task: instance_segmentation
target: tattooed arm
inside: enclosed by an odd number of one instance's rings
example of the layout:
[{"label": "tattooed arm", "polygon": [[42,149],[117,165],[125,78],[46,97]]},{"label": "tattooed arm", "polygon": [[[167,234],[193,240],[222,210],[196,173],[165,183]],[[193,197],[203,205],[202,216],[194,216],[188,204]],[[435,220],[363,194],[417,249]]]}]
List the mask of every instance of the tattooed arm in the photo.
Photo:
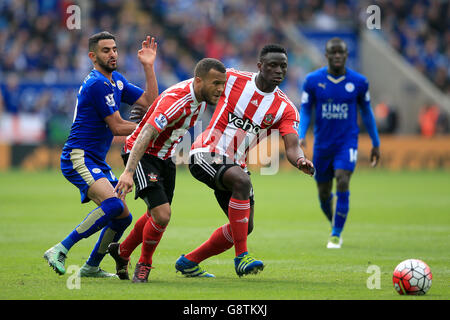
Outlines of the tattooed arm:
[{"label": "tattooed arm", "polygon": [[151,125],[146,123],[139,134],[131,151],[129,155],[125,170],[120,177],[118,182],[115,188],[115,191],[120,199],[125,200],[126,194],[132,191],[133,187],[133,176],[135,172],[137,166],[140,160],[144,154],[151,140],[152,140],[158,135],[158,131]]}]

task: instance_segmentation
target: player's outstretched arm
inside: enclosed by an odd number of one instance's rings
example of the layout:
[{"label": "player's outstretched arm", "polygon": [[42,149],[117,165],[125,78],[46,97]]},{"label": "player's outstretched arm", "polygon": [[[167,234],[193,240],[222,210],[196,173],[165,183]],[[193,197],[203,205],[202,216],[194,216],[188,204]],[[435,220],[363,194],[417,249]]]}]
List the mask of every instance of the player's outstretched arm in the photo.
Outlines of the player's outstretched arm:
[{"label": "player's outstretched arm", "polygon": [[297,135],[293,133],[283,136],[283,140],[285,145],[286,155],[289,162],[294,166],[303,172],[311,176],[313,175],[315,171],[313,163],[305,157],[303,151],[300,146],[299,139]]},{"label": "player's outstretched arm", "polygon": [[114,113],[108,116],[104,119],[114,136],[127,136],[131,134],[136,128],[136,123],[131,122],[123,119],[120,115],[119,111],[115,111]]},{"label": "player's outstretched arm", "polygon": [[146,123],[139,134],[131,151],[128,159],[126,167],[124,171],[120,177],[118,182],[115,188],[115,191],[120,199],[125,200],[126,194],[132,191],[133,187],[133,176],[135,172],[137,166],[140,160],[144,154],[151,140],[155,138],[158,134],[158,131],[151,125]]},{"label": "player's outstretched arm", "polygon": [[[156,59],[157,51],[157,44],[154,37],[147,36],[145,41],[142,42],[142,48],[139,50],[137,55],[139,60],[143,66],[144,71],[146,80],[146,87],[144,92],[140,98],[136,102],[136,104],[141,106],[141,108],[137,109],[146,112],[148,108],[158,96],[158,87],[156,75],[154,71],[154,63]],[[134,114],[131,116],[135,116]]]},{"label": "player's outstretched arm", "polygon": [[301,148],[305,148],[307,147],[307,143],[305,138],[301,138],[300,137],[299,142]]}]

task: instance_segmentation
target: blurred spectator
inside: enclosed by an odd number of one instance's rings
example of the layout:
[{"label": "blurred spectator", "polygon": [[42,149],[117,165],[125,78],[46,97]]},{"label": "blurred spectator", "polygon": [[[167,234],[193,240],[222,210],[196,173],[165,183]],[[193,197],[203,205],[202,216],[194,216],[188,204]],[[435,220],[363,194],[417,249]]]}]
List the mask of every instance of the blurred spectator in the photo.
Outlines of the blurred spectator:
[{"label": "blurred spectator", "polygon": [[450,92],[450,22],[449,18],[450,10],[450,1],[430,0],[421,0],[417,1],[407,0],[390,1],[382,0],[376,0],[371,3],[379,6],[381,10],[383,19],[382,24],[381,33],[394,49],[396,49],[402,56],[435,84],[440,89],[445,93]]},{"label": "blurred spectator", "polygon": [[[397,50],[414,66],[429,77],[441,90],[450,94],[450,54],[449,1],[431,0],[398,0],[394,1],[380,0],[357,1],[353,0],[250,0],[246,1],[232,0],[132,0],[128,1],[106,0],[80,2],[80,6],[89,3],[83,10],[82,30],[67,30],[65,22],[65,10],[73,1],[63,0],[27,1],[23,0],[0,0],[0,86],[4,102],[4,111],[10,113],[31,112],[43,115],[48,120],[55,114],[62,118],[72,119],[77,91],[81,82],[93,66],[87,56],[87,43],[89,35],[106,29],[116,35],[119,49],[119,70],[131,81],[139,85],[144,84],[144,74],[135,53],[146,35],[155,36],[158,43],[158,58],[155,66],[160,92],[174,83],[193,76],[192,69],[198,59],[208,56],[223,60],[226,66],[249,71],[257,71],[256,63],[259,51],[265,43],[275,42],[285,46],[289,55],[289,73],[282,87],[295,105],[299,105],[302,83],[306,74],[318,67],[305,51],[302,43],[293,43],[286,36],[283,26],[304,27],[313,27],[324,30],[335,30],[344,27],[356,30],[358,24],[359,12],[364,12],[369,4],[377,4],[382,10],[382,27],[380,31],[391,44]],[[48,87],[56,88],[49,94]]]},{"label": "blurred spectator", "polygon": [[385,102],[381,102],[376,105],[374,109],[374,113],[378,129],[380,133],[384,133],[391,134],[395,132],[397,128],[398,119],[397,118],[397,112],[392,108]]},{"label": "blurred spectator", "polygon": [[5,108],[4,105],[3,94],[1,89],[0,92],[0,120],[2,116]]},{"label": "blurred spectator", "polygon": [[440,112],[439,107],[432,104],[428,104],[421,109],[419,115],[419,121],[420,131],[423,136],[429,138],[436,134],[437,124]]},{"label": "blurred spectator", "polygon": [[450,128],[449,123],[449,119],[448,114],[444,112],[441,109],[436,125],[436,133],[439,135],[444,135],[449,133]]},{"label": "blurred spectator", "polygon": [[20,98],[18,90],[19,84],[19,78],[16,74],[12,74],[7,77],[5,86],[2,91],[5,107],[5,112],[13,114],[18,114],[20,107]]}]

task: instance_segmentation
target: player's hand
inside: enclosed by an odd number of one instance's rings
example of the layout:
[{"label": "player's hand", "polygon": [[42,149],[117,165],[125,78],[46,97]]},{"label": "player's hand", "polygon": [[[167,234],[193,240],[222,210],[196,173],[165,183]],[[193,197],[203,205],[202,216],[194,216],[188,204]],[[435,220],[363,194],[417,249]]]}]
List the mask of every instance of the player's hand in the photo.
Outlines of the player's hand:
[{"label": "player's hand", "polygon": [[300,145],[302,148],[306,148],[307,146],[306,139],[302,138],[300,138],[299,141]]},{"label": "player's hand", "polygon": [[147,36],[145,41],[142,42],[142,47],[138,52],[138,57],[139,61],[144,65],[142,66],[153,66],[156,58],[157,50],[157,44],[154,37]]},{"label": "player's hand", "polygon": [[373,147],[371,150],[370,158],[371,164],[372,167],[376,167],[377,163],[378,164],[380,157],[380,152],[379,147]]},{"label": "player's hand", "polygon": [[133,186],[134,184],[133,179],[133,175],[128,172],[125,171],[119,178],[119,180],[114,190],[119,198],[124,201],[127,194],[133,190]]},{"label": "player's hand", "polygon": [[303,157],[302,157],[297,160],[297,168],[303,172],[311,176],[313,176],[315,172],[315,169],[313,163],[309,160]]},{"label": "player's hand", "polygon": [[139,105],[135,105],[131,111],[129,119],[131,120],[129,121],[139,122],[142,120],[148,109],[149,108]]}]

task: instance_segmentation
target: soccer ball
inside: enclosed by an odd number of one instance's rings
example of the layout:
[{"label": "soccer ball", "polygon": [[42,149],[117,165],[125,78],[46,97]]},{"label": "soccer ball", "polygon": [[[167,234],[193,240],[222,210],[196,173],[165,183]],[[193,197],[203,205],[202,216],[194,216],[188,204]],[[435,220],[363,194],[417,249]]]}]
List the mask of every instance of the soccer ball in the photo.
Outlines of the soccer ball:
[{"label": "soccer ball", "polygon": [[400,263],[395,269],[393,275],[393,282],[395,290],[401,295],[423,295],[430,289],[432,282],[432,274],[430,269],[428,265],[424,262],[420,260],[416,259],[409,259]]}]

